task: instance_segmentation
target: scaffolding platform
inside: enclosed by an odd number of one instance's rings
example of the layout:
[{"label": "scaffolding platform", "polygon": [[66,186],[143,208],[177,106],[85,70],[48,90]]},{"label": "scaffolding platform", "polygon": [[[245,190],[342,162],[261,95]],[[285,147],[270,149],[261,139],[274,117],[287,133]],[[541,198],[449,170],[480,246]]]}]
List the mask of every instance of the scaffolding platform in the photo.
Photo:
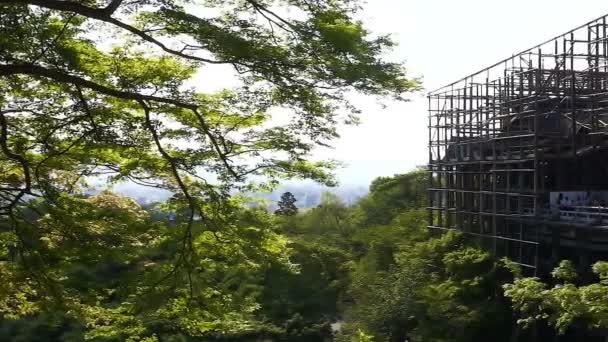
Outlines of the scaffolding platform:
[{"label": "scaffolding platform", "polygon": [[[550,202],[550,193],[560,191],[607,191],[608,187],[608,36],[607,15],[517,54],[428,94],[429,160],[428,170],[431,174],[429,188],[429,229],[456,230],[484,239],[496,253],[506,255],[522,265],[535,267],[543,256],[538,244],[546,240],[539,225],[577,228],[582,222],[552,220],[543,215]],[[608,229],[597,226],[597,231]]]}]

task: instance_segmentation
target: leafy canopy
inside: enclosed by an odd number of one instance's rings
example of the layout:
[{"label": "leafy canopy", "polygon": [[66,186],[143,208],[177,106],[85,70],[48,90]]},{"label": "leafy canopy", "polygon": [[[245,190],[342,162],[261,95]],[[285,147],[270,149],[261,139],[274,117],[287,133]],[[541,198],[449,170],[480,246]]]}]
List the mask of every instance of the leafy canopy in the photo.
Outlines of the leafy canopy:
[{"label": "leafy canopy", "polygon": [[[172,333],[193,336],[229,335],[251,330],[251,317],[258,307],[260,278],[268,264],[279,264],[290,270],[286,239],[275,232],[273,218],[263,211],[244,208],[244,200],[231,195],[235,190],[251,188],[248,176],[260,176],[272,185],[280,178],[303,177],[330,184],[332,161],[311,162],[307,156],[315,146],[328,144],[336,137],[339,123],[356,121],[357,110],[346,101],[349,92],[403,99],[405,93],[419,88],[418,81],[407,77],[401,64],[388,62],[380,57],[394,44],[387,36],[373,36],[354,17],[359,9],[356,2],[348,0],[199,0],[0,0],[0,251],[0,316],[13,319],[56,311],[64,313],[63,319],[81,322],[86,328],[86,338],[113,340],[153,340]],[[111,182],[127,181],[172,192],[174,197],[158,209],[178,216],[174,225],[156,221],[135,203],[106,192],[87,199],[83,182],[105,176]],[[213,66],[232,72],[239,81],[236,87],[216,92],[201,92],[197,86],[214,83],[197,72]],[[286,120],[275,120],[272,113],[286,113]]]},{"label": "leafy canopy", "polygon": [[504,285],[505,295],[511,299],[514,309],[520,314],[519,325],[528,326],[539,321],[547,322],[550,326],[555,328],[559,334],[564,334],[572,327],[595,328],[608,328],[608,304],[606,300],[608,293],[608,262],[600,261],[593,264],[592,271],[600,281],[584,285],[577,284],[581,279],[577,273],[573,263],[568,260],[564,260],[551,272],[556,284],[551,285],[544,282],[538,277],[519,277],[509,284]]}]

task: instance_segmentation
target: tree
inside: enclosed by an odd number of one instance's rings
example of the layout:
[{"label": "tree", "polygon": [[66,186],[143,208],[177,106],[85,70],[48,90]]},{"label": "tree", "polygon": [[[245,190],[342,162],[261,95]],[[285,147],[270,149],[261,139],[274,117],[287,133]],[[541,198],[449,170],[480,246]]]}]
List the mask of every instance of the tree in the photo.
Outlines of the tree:
[{"label": "tree", "polygon": [[[273,219],[259,210],[243,208],[243,202],[232,195],[235,190],[250,190],[255,186],[249,179],[263,179],[270,186],[282,178],[304,177],[331,184],[331,162],[308,162],[309,151],[336,138],[338,124],[356,121],[357,110],[346,100],[348,92],[403,99],[406,93],[419,88],[418,81],[407,77],[401,64],[387,62],[380,57],[394,44],[387,36],[374,36],[354,19],[359,7],[350,0],[205,1],[151,0],[0,0],[0,133],[0,257],[2,268],[1,316],[16,319],[59,310],[87,327],[87,337],[109,340],[153,340],[165,335],[212,336],[252,332],[261,276],[271,260],[290,268],[285,239],[273,231]],[[180,218],[172,228],[149,220],[134,204],[111,196],[94,200],[113,202],[106,207],[85,198],[83,182],[92,177],[107,177],[110,182],[128,181],[169,191],[175,194],[163,207]],[[214,83],[203,76],[214,67],[233,73],[238,85],[231,89],[204,93],[191,86],[196,83]],[[100,271],[121,270],[116,282],[99,282]],[[287,113],[287,120],[271,120],[271,113]]]},{"label": "tree", "polygon": [[396,175],[393,177],[380,177],[375,179],[371,184],[369,188],[369,195],[362,199],[358,204],[360,220],[362,220],[361,224],[369,226],[380,224],[387,224],[396,216],[406,210],[422,208],[427,205],[428,172],[425,170],[417,170],[406,174]]},{"label": "tree", "polygon": [[[272,268],[266,273],[262,304],[263,312],[276,321],[293,321],[310,330],[317,326],[327,326],[340,318],[340,306],[348,281],[349,263],[354,259],[350,251],[349,232],[355,229],[348,219],[349,209],[332,193],[324,193],[318,206],[288,219],[279,220],[290,241],[291,260],[298,265],[298,272],[294,274],[281,269]],[[307,336],[301,340],[310,341],[325,341],[328,335],[319,336],[317,332],[317,337]],[[293,335],[290,340],[297,340]]]},{"label": "tree", "polygon": [[510,341],[513,323],[511,307],[502,295],[501,284],[513,279],[504,262],[493,259],[490,253],[479,248],[463,235],[452,232],[433,238],[427,228],[428,211],[424,208],[426,172],[416,171],[408,174],[379,178],[373,182],[370,193],[353,206],[347,206],[334,194],[324,192],[320,205],[287,220],[277,220],[290,240],[291,260],[298,265],[298,273],[290,273],[280,268],[270,268],[265,275],[261,313],[277,325],[283,325],[289,334],[288,341],[321,341],[328,338],[326,327],[333,322],[340,321],[342,328],[335,341],[473,341],[491,338],[498,341]]},{"label": "tree", "polygon": [[275,212],[275,215],[292,216],[296,215],[298,213],[298,209],[295,203],[297,200],[291,192],[286,192],[281,195],[280,201],[279,199],[278,204],[278,208]]},{"label": "tree", "polygon": [[499,284],[504,281],[502,275],[508,274],[501,263],[495,263],[487,252],[468,245],[461,235],[450,232],[440,237],[419,241],[415,239],[408,243],[404,241],[394,256],[394,264],[389,267],[376,267],[364,257],[352,274],[351,294],[356,304],[351,309],[353,317],[358,317],[354,323],[383,341],[474,341],[490,338],[499,341],[508,341],[510,337],[511,323],[511,312],[508,305],[499,297]]},{"label": "tree", "polygon": [[564,260],[551,272],[555,282],[552,286],[537,277],[518,277],[511,283],[504,285],[505,295],[511,299],[513,307],[520,316],[518,323],[524,327],[528,327],[537,322],[545,322],[560,334],[565,334],[570,328],[600,328],[604,329],[608,327],[608,305],[606,301],[608,294],[608,262],[599,261],[592,265],[592,270],[600,281],[585,285],[576,284],[580,279],[572,262],[568,260]]}]

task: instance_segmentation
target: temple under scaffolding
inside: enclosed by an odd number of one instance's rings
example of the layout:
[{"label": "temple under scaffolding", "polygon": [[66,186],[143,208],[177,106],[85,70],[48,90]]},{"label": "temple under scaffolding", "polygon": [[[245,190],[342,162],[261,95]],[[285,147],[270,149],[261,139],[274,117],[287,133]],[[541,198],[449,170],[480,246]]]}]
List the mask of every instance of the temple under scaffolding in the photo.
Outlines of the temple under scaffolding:
[{"label": "temple under scaffolding", "polygon": [[559,259],[576,257],[583,265],[608,254],[608,54],[607,15],[540,44],[444,87],[429,93],[429,162],[430,182],[429,229],[455,229],[477,237],[500,255],[504,255],[535,272],[540,268],[549,267]]}]

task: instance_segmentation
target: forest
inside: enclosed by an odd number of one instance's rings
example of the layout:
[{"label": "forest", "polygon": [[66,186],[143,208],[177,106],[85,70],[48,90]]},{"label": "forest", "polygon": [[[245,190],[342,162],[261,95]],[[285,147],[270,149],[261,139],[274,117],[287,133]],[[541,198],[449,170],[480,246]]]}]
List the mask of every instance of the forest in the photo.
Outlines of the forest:
[{"label": "forest", "polygon": [[[58,236],[31,231],[27,240],[40,245],[40,264],[20,271],[17,246],[8,244],[8,232],[4,232],[0,338],[9,341],[327,341],[350,342],[381,341],[478,341],[490,338],[497,341],[534,340],[534,331],[541,327],[563,334],[582,328],[605,327],[608,310],[605,299],[608,288],[608,265],[602,262],[593,266],[601,281],[584,286],[576,286],[577,276],[571,263],[565,261],[555,270],[553,288],[536,278],[523,277],[519,268],[505,259],[497,259],[472,240],[458,233],[437,234],[427,229],[426,191],[428,171],[418,170],[406,174],[379,178],[370,185],[370,193],[349,207],[329,191],[316,208],[299,211],[296,200],[289,192],[283,195],[275,212],[271,213],[263,206],[242,206],[232,219],[241,237],[224,234],[217,236],[198,232],[195,246],[196,264],[191,265],[193,274],[179,273],[173,259],[181,247],[171,240],[177,226],[168,221],[163,202],[143,207],[132,200],[109,192],[78,199],[62,198],[62,222],[53,222],[54,210],[41,203],[19,214],[43,227],[63,226],[62,234],[80,234],[82,246]],[[30,273],[34,267],[48,277],[61,277],[60,283],[38,283],[41,274]],[[45,294],[38,286],[61,292]]]},{"label": "forest", "polygon": [[[14,292],[0,303],[5,317],[0,326],[1,336],[17,341],[125,340],[292,341],[403,341],[407,338],[412,341],[450,340],[471,341],[490,335],[507,341],[513,323],[510,307],[494,284],[510,278],[506,266],[494,263],[488,253],[466,245],[460,235],[452,234],[432,238],[426,228],[426,171],[422,170],[403,175],[374,180],[369,194],[354,206],[348,208],[334,195],[326,193],[318,207],[300,213],[291,196],[283,196],[278,210],[272,215],[263,207],[241,208],[238,220],[248,234],[247,243],[239,246],[237,242],[199,238],[197,251],[201,256],[195,269],[194,291],[203,291],[204,301],[188,298],[186,279],[175,280],[151,290],[142,281],[154,264],[167,263],[178,248],[165,241],[152,242],[152,232],[141,232],[146,227],[156,227],[157,235],[167,220],[156,206],[144,209],[131,200],[106,192],[64,205],[83,207],[70,218],[71,225],[104,226],[120,223],[123,229],[114,233],[114,242],[133,240],[128,246],[115,246],[110,256],[95,250],[82,253],[71,262],[61,260],[61,271],[67,282],[63,287],[73,296],[72,302],[42,303],[36,296],[35,284],[25,287],[3,272],[3,293]],[[51,236],[42,236],[39,243],[62,244]],[[144,291],[145,303],[137,300],[138,291]],[[27,214],[35,220],[35,210]],[[341,329],[331,328],[338,321]],[[37,220],[51,220],[48,215]],[[62,256],[55,252],[58,263]]]},{"label": "forest", "polygon": [[[367,195],[348,206],[329,191],[315,208],[299,209],[296,197],[284,192],[276,211],[268,210],[268,202],[249,194],[269,192],[287,180],[308,179],[327,186],[336,185],[337,160],[315,160],[312,152],[339,139],[339,127],[357,124],[362,113],[351,99],[360,96],[393,101],[407,101],[409,95],[422,90],[422,79],[410,76],[403,64],[386,58],[395,43],[390,36],[373,33],[356,17],[363,7],[355,0],[0,0],[0,341],[355,341],[507,341],[533,339],[541,328],[565,335],[586,329],[608,328],[608,262],[593,264],[594,279],[582,283],[571,261],[562,261],[549,278],[527,277],[511,261],[493,256],[476,241],[456,232],[428,231],[427,188],[429,173],[424,168],[372,181]],[[120,183],[136,184],[172,194],[166,201],[143,204],[111,190]],[[233,87],[211,91],[204,87],[215,84],[210,69],[235,81]],[[90,183],[101,183],[105,188],[91,191]]]},{"label": "forest", "polygon": [[[19,259],[15,245],[8,244],[8,233],[4,232],[0,338],[9,341],[387,341],[476,341],[488,338],[498,341],[512,341],[514,334],[524,338],[531,334],[526,329],[539,320],[564,333],[571,325],[605,326],[607,284],[604,280],[592,285],[576,287],[574,268],[565,261],[554,273],[555,278],[566,285],[549,288],[538,279],[518,276],[522,271],[506,259],[498,260],[459,233],[434,234],[427,229],[426,192],[428,172],[419,170],[407,174],[378,178],[370,186],[370,193],[349,208],[333,193],[325,193],[318,207],[303,211],[298,210],[296,199],[289,192],[283,195],[276,211],[270,214],[264,206],[242,207],[233,219],[243,228],[241,240],[200,235],[197,240],[197,261],[192,278],[177,273],[171,259],[180,248],[169,239],[175,226],[168,222],[163,203],[142,207],[131,199],[107,192],[76,200],[64,199],[63,225],[72,227],[72,234],[90,234],[82,237],[84,246],[74,246],[56,236],[39,234],[36,244],[44,244],[46,265],[53,259],[53,275],[61,274],[62,297],[39,296],[35,273],[18,278],[18,267],[7,268]],[[52,228],[54,211],[40,203],[20,214]],[[608,266],[598,263],[595,267],[601,279],[608,279]],[[161,266],[168,272],[159,280],[154,277],[153,268]],[[189,285],[204,301],[189,297]]]}]

